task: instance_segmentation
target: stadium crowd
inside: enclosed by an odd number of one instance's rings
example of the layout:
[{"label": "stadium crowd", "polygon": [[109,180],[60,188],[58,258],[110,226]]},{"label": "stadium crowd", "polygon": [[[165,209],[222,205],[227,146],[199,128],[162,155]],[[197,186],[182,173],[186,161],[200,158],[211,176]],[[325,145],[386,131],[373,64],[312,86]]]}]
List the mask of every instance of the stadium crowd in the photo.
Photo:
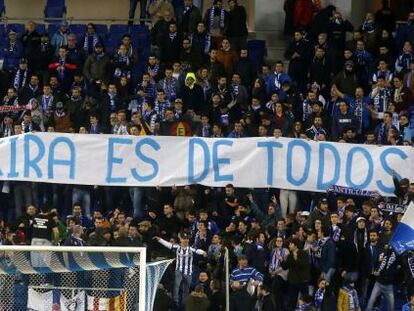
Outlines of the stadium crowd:
[{"label": "stadium crowd", "polygon": [[[3,52],[4,57],[1,78],[3,100],[0,109],[0,135],[4,137],[39,131],[90,134],[189,136],[242,138],[247,137],[280,137],[359,144],[412,146],[414,141],[414,11],[410,12],[406,23],[398,27],[386,5],[375,14],[367,13],[360,25],[354,25],[332,6],[322,8],[311,1],[286,1],[286,33],[293,36],[285,52],[288,69],[281,60],[272,65],[251,60],[247,46],[246,9],[234,0],[228,0],[229,11],[224,10],[222,0],[215,0],[204,16],[191,0],[184,0],[184,7],[174,7],[166,0],[150,2],[148,9],[153,25],[148,46],[134,46],[131,33],[126,33],[111,53],[107,53],[103,38],[97,34],[95,24],[89,24],[83,37],[72,34],[65,20],[54,35],[38,33],[34,22],[27,23],[24,34],[10,29]],[[107,187],[3,181],[0,186],[2,244],[55,244],[81,246],[147,246],[149,260],[171,256],[177,259],[158,292],[154,310],[175,310],[184,304],[187,310],[224,310],[224,256],[226,247],[230,255],[230,310],[284,311],[305,310],[370,311],[385,305],[385,310],[395,310],[398,303],[404,303],[403,311],[414,310],[414,253],[408,252],[399,257],[389,243],[405,209],[414,199],[414,184],[394,172],[395,198],[374,198],[335,193],[329,195],[282,189],[236,189],[230,184],[223,188],[214,188],[197,185],[167,188],[155,187]],[[400,210],[383,210],[384,203],[404,208]]]}]

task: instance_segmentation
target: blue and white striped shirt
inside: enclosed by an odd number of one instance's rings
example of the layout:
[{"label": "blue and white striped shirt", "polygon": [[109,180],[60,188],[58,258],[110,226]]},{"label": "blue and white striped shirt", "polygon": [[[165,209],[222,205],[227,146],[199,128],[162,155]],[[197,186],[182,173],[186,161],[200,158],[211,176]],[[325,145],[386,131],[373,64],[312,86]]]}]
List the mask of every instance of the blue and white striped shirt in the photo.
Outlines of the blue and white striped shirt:
[{"label": "blue and white striped shirt", "polygon": [[193,254],[195,253],[201,255],[207,254],[206,252],[200,249],[196,249],[189,246],[185,247],[181,247],[179,244],[173,244],[165,240],[161,239],[160,238],[159,243],[168,248],[176,252],[176,271],[179,271],[185,275],[192,275],[193,269]]},{"label": "blue and white striped shirt", "polygon": [[238,268],[234,269],[231,274],[230,277],[230,285],[231,285],[236,281],[240,283],[240,285],[244,286],[248,283],[250,279],[254,279],[254,280],[262,283],[263,281],[263,275],[258,271],[252,267],[247,267],[242,269]]}]

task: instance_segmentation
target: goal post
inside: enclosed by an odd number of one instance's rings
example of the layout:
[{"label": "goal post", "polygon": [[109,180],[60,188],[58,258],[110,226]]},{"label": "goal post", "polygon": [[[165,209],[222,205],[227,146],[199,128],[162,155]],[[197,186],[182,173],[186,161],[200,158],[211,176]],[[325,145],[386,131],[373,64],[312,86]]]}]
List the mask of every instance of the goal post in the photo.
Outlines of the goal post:
[{"label": "goal post", "polygon": [[[87,246],[83,247],[63,246],[14,246],[0,246],[0,310],[32,310],[36,311],[51,310],[92,310],[151,311],[157,288],[162,277],[171,260],[146,264],[146,248],[138,247],[99,247]],[[71,303],[71,309],[61,307]],[[48,304],[52,304],[50,309],[43,307]],[[42,307],[40,301],[44,302]]]}]

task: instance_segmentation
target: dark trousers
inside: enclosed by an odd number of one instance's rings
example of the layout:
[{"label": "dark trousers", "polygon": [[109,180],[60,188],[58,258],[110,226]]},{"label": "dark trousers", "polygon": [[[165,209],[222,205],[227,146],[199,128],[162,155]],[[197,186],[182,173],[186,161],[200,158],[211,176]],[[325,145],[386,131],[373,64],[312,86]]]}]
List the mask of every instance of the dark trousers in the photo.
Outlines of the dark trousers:
[{"label": "dark trousers", "polygon": [[286,311],[295,310],[296,307],[299,294],[303,295],[307,295],[308,293],[307,287],[307,283],[302,283],[298,284],[290,284],[288,285],[287,296],[287,306]]},{"label": "dark trousers", "polygon": [[133,20],[135,16],[135,12],[138,2],[140,2],[140,19],[144,19],[146,16],[147,4],[147,0],[130,0],[130,2],[129,17],[130,21],[128,21],[128,25],[132,27],[133,23],[132,18]]},{"label": "dark trousers", "polygon": [[238,53],[239,55],[240,50],[243,49],[247,49],[247,36],[236,36],[238,37],[233,37],[229,38],[231,45],[232,49]]}]

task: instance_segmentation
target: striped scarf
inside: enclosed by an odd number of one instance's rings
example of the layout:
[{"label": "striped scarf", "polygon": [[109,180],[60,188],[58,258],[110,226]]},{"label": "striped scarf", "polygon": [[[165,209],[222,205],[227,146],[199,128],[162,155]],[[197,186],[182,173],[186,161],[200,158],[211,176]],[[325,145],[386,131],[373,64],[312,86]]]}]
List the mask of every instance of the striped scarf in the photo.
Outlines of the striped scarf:
[{"label": "striped scarf", "polygon": [[277,257],[285,258],[285,257],[287,254],[287,249],[283,248],[277,249],[279,248],[275,248],[272,253],[271,259],[269,265],[269,269],[270,271],[274,271],[279,267],[281,266],[281,259],[280,261]]},{"label": "striped scarf", "polygon": [[332,228],[332,238],[334,242],[338,242],[340,238],[341,232],[342,231],[340,227],[337,225],[333,225]]},{"label": "striped scarf", "polygon": [[170,32],[169,35],[170,41],[172,41],[176,38],[177,34],[177,32]]},{"label": "striped scarf", "polygon": [[20,88],[25,86],[26,82],[27,82],[28,70],[24,70],[18,69],[15,75],[13,83],[13,87],[17,90],[21,89]]},{"label": "striped scarf", "polygon": [[47,117],[48,116],[49,116],[51,112],[53,101],[53,96],[51,95],[48,96],[44,95],[41,98],[41,105],[42,109]]},{"label": "striped scarf", "polygon": [[[220,11],[220,15],[219,26],[221,30],[223,30],[225,25],[224,22],[225,15],[225,11],[223,7],[221,7]],[[214,24],[215,12],[216,8],[217,7],[213,6],[212,7],[210,10],[210,21],[209,25],[210,29],[214,28]]]},{"label": "striped scarf", "polygon": [[347,286],[343,286],[343,290],[348,294],[349,298],[349,310],[355,310],[359,309],[359,300],[357,292],[354,288],[348,285]]},{"label": "striped scarf", "polygon": [[162,85],[163,85],[163,89],[166,95],[166,96],[170,101],[174,101],[176,99],[177,81],[175,78],[169,78],[171,79],[164,78]]},{"label": "striped scarf", "polygon": [[[96,45],[99,41],[99,39],[97,35],[96,34],[90,35],[87,33],[85,36],[83,48],[85,52],[90,53],[92,53]],[[90,38],[91,40],[92,38],[92,42],[91,42]],[[92,44],[91,46],[90,41]]]},{"label": "striped scarf", "polygon": [[158,63],[155,64],[155,65],[151,67],[152,66],[148,65],[147,70],[147,71],[150,75],[151,79],[153,83],[155,82],[154,77],[157,76],[159,70],[159,66],[160,67]]},{"label": "striped scarf", "polygon": [[323,305],[322,304],[324,298],[325,292],[325,288],[320,288],[316,291],[315,296],[315,307],[319,308]]},{"label": "striped scarf", "polygon": [[412,278],[414,278],[414,253],[412,252],[408,252],[407,257],[407,265],[410,272]]}]

